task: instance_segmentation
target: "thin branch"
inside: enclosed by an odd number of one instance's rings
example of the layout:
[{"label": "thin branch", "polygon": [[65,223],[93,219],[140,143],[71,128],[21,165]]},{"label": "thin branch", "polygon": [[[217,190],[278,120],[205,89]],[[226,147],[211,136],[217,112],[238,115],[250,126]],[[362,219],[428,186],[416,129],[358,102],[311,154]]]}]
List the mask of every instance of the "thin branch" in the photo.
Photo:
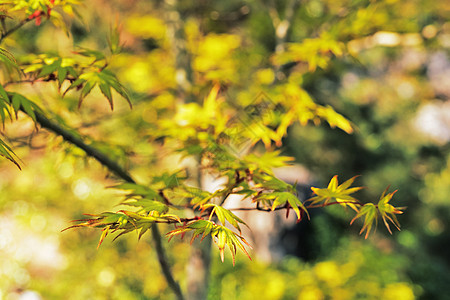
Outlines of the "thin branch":
[{"label": "thin branch", "polygon": [[[191,253],[187,267],[188,281],[187,294],[189,300],[206,300],[207,298],[210,281],[211,254],[212,248],[212,239],[209,234],[202,242],[196,240],[191,247]],[[203,176],[205,174],[201,164],[202,160],[199,156],[196,164],[197,170],[197,187],[204,190]],[[211,208],[201,212],[200,218],[207,217],[212,209]]]},{"label": "thin branch", "polygon": [[276,44],[275,51],[278,53],[285,51],[285,44],[288,39],[288,33],[292,25],[293,20],[296,11],[300,3],[300,0],[290,0],[286,3],[283,17],[279,15],[276,5],[276,1],[271,0],[266,6],[270,17],[272,21],[272,24],[275,30],[275,36]]},{"label": "thin branch", "polygon": [[363,205],[360,202],[356,201],[343,201],[339,202],[335,201],[336,202],[330,202],[322,204],[312,205],[307,205],[306,208],[320,208],[337,204],[348,204]]},{"label": "thin branch", "polygon": [[284,45],[288,40],[288,34],[290,29],[292,25],[295,14],[296,11],[300,3],[300,0],[291,0],[286,4],[284,18],[278,25],[276,29],[276,41],[277,47],[276,51],[285,52]]},{"label": "thin branch", "polygon": [[[295,14],[300,4],[300,0],[288,0],[285,6],[283,19],[278,12],[275,1],[271,0],[266,6],[274,28],[275,32],[275,53],[279,54],[286,51],[286,44],[289,40],[289,34],[294,20]],[[273,68],[276,75],[273,84],[285,78],[285,72],[290,68],[295,65],[290,64],[286,64],[281,66],[277,66]]]},{"label": "thin branch", "polygon": [[79,137],[67,130],[62,128],[57,124],[51,121],[41,113],[35,112],[36,117],[36,121],[44,128],[48,129],[53,132],[63,137],[63,139],[85,151],[87,155],[94,158],[113,173],[124,180],[131,183],[136,183],[132,178],[116,161],[112,160],[106,155],[94,147],[87,144]]},{"label": "thin branch", "polygon": [[[17,84],[29,83],[32,84],[40,82],[47,82],[52,80],[49,80],[41,78],[42,79],[28,79],[13,81],[4,82],[3,87],[6,87],[10,85]],[[56,77],[55,80],[56,82]]]},{"label": "thin branch", "polygon": [[279,13],[278,12],[276,6],[276,2],[273,0],[270,1],[270,3],[266,4],[269,15],[272,21],[272,25],[274,26],[275,30],[281,22]]},{"label": "thin branch", "polygon": [[178,300],[183,300],[184,298],[183,294],[178,283],[174,279],[170,267],[168,263],[168,259],[165,253],[165,250],[162,245],[161,240],[162,240],[160,232],[155,223],[152,227],[152,233],[153,239],[157,253],[159,262],[163,273],[168,283],[172,290],[175,294]]},{"label": "thin branch", "polygon": [[[50,120],[42,114],[35,111],[36,121],[40,124],[42,128],[45,128],[63,137],[63,139],[85,151],[87,155],[94,158],[110,171],[122,179],[130,183],[136,183],[132,177],[119,165],[114,161],[94,147],[88,145],[79,137]],[[156,223],[152,227],[152,236],[156,249],[160,265],[164,276],[170,288],[175,294],[178,300],[183,300],[184,297],[179,285],[175,280],[171,271],[166,254],[161,242],[161,236]]]},{"label": "thin branch", "polygon": [[[271,208],[266,208],[260,207],[258,202],[257,207],[247,207],[233,208],[229,208],[229,210],[234,211],[251,211],[255,210],[268,212],[285,209],[289,208],[286,205],[277,207],[272,210]],[[334,201],[336,202],[330,202],[321,204],[313,205],[305,205],[306,209],[313,208],[320,208],[333,205],[340,204],[349,204],[362,205],[360,202],[356,201],[344,201],[340,202]]]},{"label": "thin branch", "polygon": [[236,169],[235,174],[235,182],[233,186],[229,188],[227,192],[223,197],[219,205],[222,206],[223,206],[226,201],[227,200],[229,196],[233,194],[233,189],[239,184],[244,181],[245,178],[241,178],[238,171]]},{"label": "thin branch", "polygon": [[2,42],[4,38],[5,38],[11,34],[19,29],[27,23],[33,20],[33,19],[27,18],[21,21],[15,26],[11,28],[5,32],[0,35],[0,43]]},{"label": "thin branch", "polygon": [[193,95],[191,94],[193,83],[193,74],[191,62],[191,56],[188,50],[185,36],[184,19],[179,10],[179,0],[164,0],[166,12],[165,17],[167,28],[167,35],[172,44],[172,49],[175,60],[175,71],[176,73],[175,78],[177,85],[179,96],[192,102]]}]

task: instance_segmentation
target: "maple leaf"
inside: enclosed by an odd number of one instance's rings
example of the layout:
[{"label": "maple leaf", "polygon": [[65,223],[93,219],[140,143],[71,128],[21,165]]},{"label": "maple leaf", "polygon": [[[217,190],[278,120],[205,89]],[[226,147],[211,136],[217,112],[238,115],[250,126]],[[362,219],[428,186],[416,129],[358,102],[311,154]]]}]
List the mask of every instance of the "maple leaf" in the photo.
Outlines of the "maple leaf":
[{"label": "maple leaf", "polygon": [[365,238],[366,240],[372,228],[374,223],[377,224],[377,220],[378,220],[377,216],[378,212],[377,208],[374,204],[370,203],[364,205],[353,219],[351,220],[350,225],[352,225],[355,220],[359,218],[364,216],[364,223],[362,228],[359,234],[360,234],[366,230]]},{"label": "maple leaf", "polygon": [[228,246],[232,256],[234,266],[235,262],[235,256],[238,248],[251,260],[251,258],[244,246],[244,244],[251,248],[250,244],[240,235],[225,227],[214,223],[213,221],[200,219],[202,220],[196,220],[188,223],[183,226],[171,231],[166,234],[170,240],[173,236],[181,234],[183,236],[186,232],[193,231],[193,234],[191,240],[191,244],[201,233],[202,237],[201,240],[203,240],[207,235],[211,235],[214,241],[217,245],[219,249],[220,255],[222,262],[224,261],[224,252],[225,246]]},{"label": "maple leaf", "polygon": [[393,193],[386,194],[389,188],[389,185],[382,194],[379,201],[377,205],[370,203],[364,205],[353,219],[351,220],[350,225],[357,219],[364,216],[364,224],[360,232],[360,234],[366,230],[366,240],[372,228],[374,223],[377,224],[378,220],[378,216],[381,216],[386,227],[391,235],[392,233],[388,221],[390,221],[400,231],[400,225],[395,215],[404,213],[400,210],[405,208],[397,208],[391,205],[389,202],[397,191],[396,189]]},{"label": "maple leaf", "polygon": [[357,212],[358,212],[358,207],[357,209],[358,202],[355,198],[350,195],[364,188],[362,187],[350,187],[354,181],[358,176],[355,176],[349,179],[340,185],[338,185],[338,177],[336,174],[331,180],[327,188],[322,189],[314,187],[310,188],[317,195],[307,200],[311,202],[311,205],[315,205],[321,202],[325,205],[329,203],[333,199],[341,205],[345,207],[348,206]]},{"label": "maple leaf", "polygon": [[404,213],[400,210],[404,208],[396,208],[392,205],[389,202],[397,191],[396,189],[393,193],[386,194],[386,193],[389,188],[388,186],[381,196],[379,201],[378,204],[378,210],[388,231],[392,234],[392,232],[389,225],[388,220],[400,231],[400,225],[395,215],[400,214]]}]

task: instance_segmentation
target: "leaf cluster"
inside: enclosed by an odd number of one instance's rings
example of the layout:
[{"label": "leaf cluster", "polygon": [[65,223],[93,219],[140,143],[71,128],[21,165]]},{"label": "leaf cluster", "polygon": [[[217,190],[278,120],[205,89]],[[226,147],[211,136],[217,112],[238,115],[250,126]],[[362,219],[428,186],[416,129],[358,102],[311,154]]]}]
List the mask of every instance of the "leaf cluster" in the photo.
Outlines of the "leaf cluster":
[{"label": "leaf cluster", "polygon": [[[97,86],[108,101],[109,105],[113,110],[113,90],[126,99],[131,108],[131,102],[127,91],[112,72],[107,69],[108,63],[108,57],[99,51],[82,48],[78,48],[73,57],[62,57],[58,55],[50,54],[30,55],[21,57],[19,62],[8,49],[0,47],[0,62],[5,79],[9,78],[8,82],[0,82],[0,117],[4,128],[6,118],[13,120],[13,115],[18,116],[18,112],[23,111],[37,125],[36,113],[44,114],[38,105],[19,92],[8,92],[9,87],[13,85],[28,84],[38,82],[57,82],[59,89],[65,88],[63,95],[72,90],[80,91],[79,102],[79,107],[84,99]],[[1,27],[2,26],[0,42],[11,33],[19,29],[29,20],[35,18],[40,18],[42,14],[54,17],[59,15],[53,8],[60,7],[69,14],[73,14],[73,6],[82,3],[77,0],[40,0],[34,1],[16,0],[2,3]],[[20,168],[18,160],[11,147],[0,139],[0,155],[11,161]],[[118,37],[119,32],[116,28],[112,34],[110,45],[112,54],[118,53],[120,49]],[[25,18],[18,25],[12,26],[3,21],[7,18],[14,20],[17,16],[11,13],[26,14]]]},{"label": "leaf cluster", "polygon": [[108,63],[107,58],[103,52],[84,48],[80,48],[73,53],[77,55],[73,57],[64,57],[48,55],[40,55],[28,57],[28,64],[24,64],[24,72],[27,76],[29,81],[33,82],[40,81],[57,81],[60,90],[66,80],[69,84],[62,94],[63,96],[72,90],[80,91],[79,102],[78,106],[80,107],[83,101],[90,93],[97,86],[108,101],[112,111],[114,107],[112,89],[120,95],[132,106],[128,93],[124,87],[118,80],[114,73],[107,69]]},{"label": "leaf cluster", "polygon": [[353,183],[357,176],[349,179],[340,185],[338,183],[337,174],[331,180],[327,188],[323,188],[323,189],[312,187],[312,190],[315,196],[307,200],[308,204],[307,207],[317,207],[338,204],[344,207],[351,207],[356,213],[355,217],[351,220],[350,225],[357,219],[364,218],[363,225],[360,234],[366,231],[365,239],[366,239],[374,226],[378,223],[378,219],[381,217],[388,231],[392,234],[388,221],[389,221],[400,231],[400,225],[395,215],[398,214],[402,214],[402,208],[397,208],[389,203],[396,191],[387,194],[389,187],[383,192],[377,204],[369,203],[362,204],[362,203],[351,195],[352,194],[362,189],[364,187],[350,187]]},{"label": "leaf cluster", "polygon": [[[127,174],[128,182],[113,187],[126,192],[121,205],[130,208],[98,214],[86,214],[87,218],[75,220],[75,224],[65,229],[85,227],[101,229],[100,246],[108,234],[118,232],[115,238],[137,230],[139,238],[157,223],[174,224],[176,228],[166,234],[170,238],[192,232],[192,238],[211,236],[218,247],[223,262],[225,246],[229,248],[234,261],[238,249],[250,258],[245,246],[250,246],[242,235],[241,226],[247,224],[235,214],[234,210],[258,210],[263,211],[286,210],[286,218],[293,209],[298,221],[309,215],[309,209],[337,204],[352,209],[357,213],[351,222],[364,217],[364,223],[361,233],[366,231],[366,238],[380,216],[390,233],[389,221],[400,230],[396,214],[402,213],[400,208],[396,208],[389,203],[394,193],[384,192],[377,204],[363,204],[351,195],[363,187],[351,187],[356,176],[339,185],[335,175],[326,188],[312,188],[315,196],[306,201],[299,200],[295,185],[288,184],[274,175],[273,168],[287,166],[294,159],[282,155],[276,148],[280,147],[289,127],[296,122],[302,125],[325,122],[348,133],[353,133],[353,124],[330,106],[317,104],[296,80],[287,80],[273,85],[256,95],[252,101],[244,103],[227,99],[221,85],[216,83],[203,101],[184,103],[176,106],[176,111],[158,120],[152,138],[163,143],[171,142],[181,156],[196,159],[199,169],[227,179],[223,185],[212,193],[190,185],[184,170],[153,176],[148,184],[137,184]],[[113,111],[113,92],[119,93],[131,106],[129,94],[113,72],[108,68],[111,57],[100,51],[78,47],[69,58],[54,54],[30,55],[19,63],[8,50],[0,48],[0,63],[6,66],[9,73],[18,72],[20,80],[15,80],[11,75],[9,82],[0,83],[0,116],[3,123],[21,110],[36,123],[42,111],[36,104],[20,93],[6,91],[10,85],[43,82],[54,82],[63,96],[70,92],[79,92],[78,107],[97,86]],[[274,70],[289,64],[299,65],[306,64],[310,72],[327,67],[333,57],[343,56],[344,45],[326,34],[317,37],[286,45],[286,51],[273,55]],[[58,18],[58,13],[51,10],[59,6],[65,11],[71,12],[72,6],[81,2],[74,0],[15,0],[5,3],[11,11],[21,12],[25,15],[18,27],[6,28],[3,23],[2,39],[30,20],[36,19],[36,25],[40,24],[42,15],[51,19]],[[112,56],[120,52],[120,31],[117,25],[108,42]],[[237,195],[249,203],[246,207],[224,208],[231,195]],[[0,155],[19,165],[10,147],[0,140]],[[206,60],[202,62],[199,54],[193,65],[201,72],[211,71]],[[231,35],[230,40],[237,49],[240,42]],[[221,38],[212,36],[206,40],[213,41]],[[9,17],[6,12],[1,18]]]},{"label": "leaf cluster", "polygon": [[117,212],[106,212],[99,214],[84,214],[90,218],[77,220],[72,221],[79,223],[63,229],[63,231],[73,228],[87,227],[94,228],[102,228],[102,233],[97,248],[101,245],[105,237],[110,233],[114,233],[117,231],[121,231],[114,239],[114,240],[122,235],[136,230],[139,231],[139,240],[143,234],[149,230],[154,223],[167,223],[180,222],[180,219],[175,215],[154,213],[150,215],[141,214],[130,211],[121,210]]},{"label": "leaf cluster", "polygon": [[[17,119],[19,111],[24,111],[34,122],[36,125],[36,113],[42,113],[42,111],[37,104],[22,95],[18,93],[9,93],[5,90],[0,83],[0,118],[4,128],[5,124],[5,120],[9,118],[12,122],[14,114]],[[10,147],[5,142],[0,139],[0,155],[4,157],[12,162],[20,169],[19,159],[18,158]]]},{"label": "leaf cluster", "polygon": [[[250,260],[251,258],[243,244],[244,244],[251,248],[250,244],[240,235],[234,232],[222,225],[219,225],[210,220],[197,220],[187,223],[182,227],[173,230],[166,234],[171,238],[176,235],[183,235],[188,232],[192,232],[191,244],[195,238],[202,235],[202,241],[206,236],[210,235],[219,248],[220,256],[223,263],[224,259],[224,252],[225,246],[228,246],[232,256],[234,266],[235,262],[235,258],[236,252],[238,248],[244,253],[245,253]],[[235,218],[230,218],[233,220]]]},{"label": "leaf cluster", "polygon": [[325,34],[317,38],[308,38],[299,43],[289,43],[286,50],[274,56],[274,63],[278,65],[288,64],[293,62],[298,63],[306,63],[310,72],[315,71],[317,67],[324,69],[328,66],[329,62],[333,55],[338,57],[343,55],[344,51],[344,43],[336,41],[336,40]]}]

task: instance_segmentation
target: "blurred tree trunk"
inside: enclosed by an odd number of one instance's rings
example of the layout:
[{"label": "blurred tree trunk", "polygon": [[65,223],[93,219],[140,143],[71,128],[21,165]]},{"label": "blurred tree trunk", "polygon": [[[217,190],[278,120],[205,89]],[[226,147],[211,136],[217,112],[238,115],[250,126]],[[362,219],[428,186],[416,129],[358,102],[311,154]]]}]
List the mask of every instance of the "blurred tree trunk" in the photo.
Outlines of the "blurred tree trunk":
[{"label": "blurred tree trunk", "polygon": [[[168,31],[168,36],[172,44],[173,53],[175,57],[175,67],[176,69],[175,78],[177,85],[179,101],[182,102],[196,101],[192,93],[193,79],[193,74],[191,64],[191,56],[187,48],[184,27],[184,18],[179,9],[178,0],[165,0],[166,14],[166,20]],[[200,300],[207,299],[210,271],[211,249],[211,237],[209,236],[201,242],[197,240],[191,245],[191,253],[187,267],[187,299],[192,300]],[[198,187],[203,189],[202,180],[201,157],[195,165],[197,177],[197,183]]]},{"label": "blurred tree trunk", "polygon": [[[277,2],[274,0],[270,0],[265,4],[271,19],[275,32],[275,52],[279,54],[286,51],[286,44],[290,39],[290,33],[291,29],[294,19],[296,13],[300,5],[300,0],[290,0],[286,1],[283,13],[280,13],[277,7]],[[286,76],[285,72],[288,66],[282,66],[274,68],[276,80],[283,80]]]},{"label": "blurred tree trunk", "polygon": [[172,45],[172,50],[175,57],[175,78],[180,98],[185,100],[192,101],[192,97],[191,90],[193,82],[193,77],[191,63],[191,57],[188,51],[186,43],[183,18],[184,18],[178,9],[178,0],[165,0],[165,18],[168,32],[167,33]]},{"label": "blurred tree trunk", "polygon": [[[207,299],[209,284],[210,271],[212,240],[210,234],[201,241],[197,238],[192,245],[190,258],[187,267],[187,300],[205,300]],[[199,188],[204,189],[205,187],[203,181],[203,171],[200,167],[200,163],[198,163],[197,174],[197,182]]]}]

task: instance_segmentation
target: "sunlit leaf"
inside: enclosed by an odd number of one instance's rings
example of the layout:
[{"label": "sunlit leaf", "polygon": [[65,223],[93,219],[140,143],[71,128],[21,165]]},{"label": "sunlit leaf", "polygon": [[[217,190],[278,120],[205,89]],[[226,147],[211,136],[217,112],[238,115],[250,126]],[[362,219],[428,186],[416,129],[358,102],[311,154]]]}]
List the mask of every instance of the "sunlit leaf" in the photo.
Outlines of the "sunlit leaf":
[{"label": "sunlit leaf", "polygon": [[135,207],[142,208],[136,212],[145,212],[150,213],[148,212],[156,211],[159,213],[163,214],[168,212],[169,208],[167,205],[159,201],[152,200],[145,198],[143,198],[138,200],[136,199],[129,199],[125,200],[122,204]]},{"label": "sunlit leaf", "polygon": [[364,188],[362,187],[356,187],[350,188],[354,181],[358,176],[353,177],[349,179],[340,185],[338,185],[338,178],[336,174],[330,181],[328,187],[323,189],[312,187],[311,189],[316,196],[312,197],[306,201],[311,202],[311,205],[316,205],[322,202],[324,206],[325,205],[329,204],[333,199],[341,205],[350,207],[358,213],[358,209],[359,203],[355,198],[350,195]]},{"label": "sunlit leaf", "polygon": [[41,70],[38,76],[38,78],[40,78],[45,77],[54,72],[59,68],[61,64],[61,60],[60,59],[56,59],[53,63],[45,65]]},{"label": "sunlit leaf", "polygon": [[400,229],[400,224],[396,218],[396,214],[402,214],[403,212],[399,208],[395,208],[394,206],[389,203],[393,196],[397,191],[396,189],[393,193],[386,194],[389,188],[388,186],[381,196],[379,201],[378,204],[378,209],[381,216],[386,227],[391,234],[392,234],[388,221],[390,221],[399,231]]},{"label": "sunlit leaf", "polygon": [[221,206],[214,204],[206,204],[202,206],[202,210],[206,210],[212,208],[212,210],[210,216],[210,220],[214,213],[215,214],[220,222],[224,225],[225,225],[225,220],[227,221],[233,226],[240,232],[242,232],[240,228],[239,223],[243,224],[247,226],[243,220],[238,217],[233,213],[229,210]]},{"label": "sunlit leaf", "polygon": [[280,155],[280,151],[267,151],[262,155],[258,156],[254,154],[250,154],[244,157],[243,160],[248,163],[249,167],[254,169],[258,168],[265,172],[269,174],[273,174],[272,172],[273,168],[283,167],[287,165],[295,159],[292,157],[284,156]]},{"label": "sunlit leaf", "polygon": [[290,192],[273,192],[267,193],[262,194],[257,197],[258,200],[268,200],[272,201],[271,210],[275,210],[278,207],[284,207],[288,209],[292,208],[295,212],[299,221],[301,220],[304,212],[309,217],[309,212],[301,201],[295,195]]},{"label": "sunlit leaf", "polygon": [[21,168],[16,155],[10,147],[4,142],[0,139],[0,156],[2,156],[14,163],[20,170]]},{"label": "sunlit leaf", "polygon": [[9,97],[7,93],[1,84],[0,85],[0,116],[2,121],[3,127],[5,124],[4,125],[7,113],[9,117],[12,121],[12,116],[10,108],[10,104],[11,102]]},{"label": "sunlit leaf", "polygon": [[102,229],[102,233],[98,244],[97,246],[97,250],[99,248],[102,243],[104,239],[108,234],[110,229],[110,226],[107,226]]},{"label": "sunlit leaf", "polygon": [[333,39],[327,35],[323,35],[317,38],[309,38],[305,39],[300,43],[291,43],[287,44],[287,50],[279,53],[274,57],[274,62],[280,65],[295,62],[306,62],[309,66],[309,71],[315,71],[317,67],[326,68],[331,59],[332,55],[339,56],[343,55],[343,44],[340,42]]},{"label": "sunlit leaf", "polygon": [[162,183],[164,187],[165,188],[169,189],[177,187],[186,179],[186,176],[182,174],[182,171],[176,171],[178,172],[170,173],[166,172],[161,175],[162,176],[157,176],[153,177],[153,184]]},{"label": "sunlit leaf", "polygon": [[220,256],[222,261],[224,261],[224,250],[227,245],[229,247],[233,260],[233,265],[235,262],[235,254],[238,247],[250,260],[251,258],[248,253],[243,244],[244,244],[251,248],[247,241],[241,236],[235,233],[229,229],[223,226],[215,224],[214,222],[205,220],[196,220],[186,224],[167,233],[167,237],[171,238],[176,235],[182,235],[188,232],[193,232],[192,240],[201,234],[202,234],[202,239],[209,234],[212,236],[214,241],[217,245],[219,249]]},{"label": "sunlit leaf", "polygon": [[102,60],[105,59],[105,55],[102,52],[85,48],[79,47],[74,53],[87,57],[95,58],[94,59],[94,61]]},{"label": "sunlit leaf", "polygon": [[11,105],[15,113],[17,119],[18,113],[21,109],[36,123],[36,117],[35,112],[39,112],[42,113],[42,110],[32,101],[28,99],[22,95],[18,93],[11,93]]},{"label": "sunlit leaf", "polygon": [[328,106],[324,107],[318,107],[316,112],[318,117],[322,118],[328,122],[331,128],[337,127],[349,134],[353,133],[353,128],[351,122],[348,120],[343,116],[335,111],[332,107]]},{"label": "sunlit leaf", "polygon": [[114,240],[123,235],[132,231],[140,231],[138,236],[139,240],[145,232],[155,223],[179,223],[181,222],[178,216],[170,214],[161,213],[154,211],[150,214],[143,214],[130,211],[121,210],[115,213],[111,212],[106,212],[96,215],[84,214],[90,218],[85,219],[73,220],[76,224],[63,229],[63,231],[73,228],[87,227],[92,228],[100,228],[103,230],[99,245],[100,245],[105,236],[110,232],[121,231]]},{"label": "sunlit leaf", "polygon": [[0,47],[0,62],[3,62],[7,69],[13,69],[16,71],[20,74],[21,74],[20,68],[15,58],[12,53],[5,49]]},{"label": "sunlit leaf", "polygon": [[375,226],[376,226],[378,218],[377,217],[378,211],[377,207],[373,204],[372,203],[368,203],[368,204],[363,205],[360,210],[355,217],[351,220],[350,225],[353,224],[354,221],[359,218],[364,217],[364,221],[363,226],[360,232],[360,234],[364,232],[366,230],[365,238],[366,240],[375,222]]},{"label": "sunlit leaf", "polygon": [[255,181],[257,189],[258,188],[263,188],[269,190],[284,191],[290,188],[292,186],[270,174],[255,172],[253,175],[253,180]]}]

